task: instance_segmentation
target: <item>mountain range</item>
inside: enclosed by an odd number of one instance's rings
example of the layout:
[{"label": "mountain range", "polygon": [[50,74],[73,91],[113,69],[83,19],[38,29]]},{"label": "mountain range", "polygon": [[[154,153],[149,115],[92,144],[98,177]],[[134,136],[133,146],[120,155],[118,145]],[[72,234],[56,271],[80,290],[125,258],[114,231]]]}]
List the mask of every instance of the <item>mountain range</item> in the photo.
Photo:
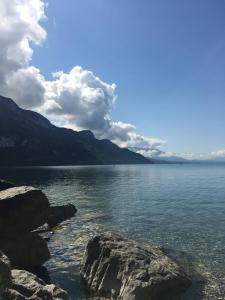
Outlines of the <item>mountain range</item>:
[{"label": "mountain range", "polygon": [[87,130],[78,132],[71,129],[56,127],[47,119],[40,114],[36,112],[20,108],[12,99],[0,96],[0,166],[27,165],[73,165],[116,164],[145,164],[154,163],[154,161],[144,157],[127,149],[121,148],[110,141],[106,139],[100,140],[96,139],[93,133]]}]

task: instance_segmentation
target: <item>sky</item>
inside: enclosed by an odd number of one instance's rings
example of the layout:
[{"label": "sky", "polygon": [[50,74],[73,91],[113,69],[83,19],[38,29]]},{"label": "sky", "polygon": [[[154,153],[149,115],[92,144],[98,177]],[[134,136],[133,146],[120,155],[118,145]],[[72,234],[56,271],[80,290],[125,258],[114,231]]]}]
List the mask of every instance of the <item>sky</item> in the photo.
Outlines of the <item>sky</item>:
[{"label": "sky", "polygon": [[11,97],[22,107],[39,111],[57,125],[73,128],[77,130],[88,129],[92,130],[98,138],[108,138],[123,147],[130,147],[145,155],[162,157],[177,155],[189,158],[225,157],[225,0],[191,0],[187,1],[173,0],[67,0],[63,2],[58,0],[44,2],[40,0],[0,0],[0,16],[2,21],[0,25],[0,88],[3,94]]}]

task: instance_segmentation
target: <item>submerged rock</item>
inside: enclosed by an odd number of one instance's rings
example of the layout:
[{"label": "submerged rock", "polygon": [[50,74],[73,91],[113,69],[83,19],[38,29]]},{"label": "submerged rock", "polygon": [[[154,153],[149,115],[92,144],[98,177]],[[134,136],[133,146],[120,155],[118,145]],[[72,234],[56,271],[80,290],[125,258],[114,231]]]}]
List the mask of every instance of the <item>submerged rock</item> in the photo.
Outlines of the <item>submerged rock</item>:
[{"label": "submerged rock", "polygon": [[7,181],[0,179],[0,191],[6,190],[6,189],[14,187],[15,186],[11,183]]},{"label": "submerged rock", "polygon": [[190,286],[191,281],[182,269],[158,247],[154,247],[133,241],[112,233],[107,233],[95,237],[89,241],[84,258],[82,263],[81,274],[90,291],[99,296],[108,297],[112,299],[133,300],[168,300],[186,290]]},{"label": "submerged rock", "polygon": [[49,212],[49,202],[47,198],[41,190],[32,187],[23,186],[19,187],[10,188],[0,192],[0,236],[6,235],[7,236],[14,233],[24,233],[29,232],[42,225],[46,222]]},{"label": "submerged rock", "polygon": [[11,264],[13,268],[33,268],[41,265],[47,261],[50,257],[49,248],[48,250],[47,242],[41,238],[38,234],[34,233],[27,233],[27,234],[16,236],[10,236],[7,238],[0,239],[0,249],[10,258]]},{"label": "submerged rock", "polygon": [[48,220],[47,221],[47,222],[51,228],[62,222],[74,216],[77,211],[76,207],[72,204],[67,204],[69,205],[54,206],[50,207]]}]

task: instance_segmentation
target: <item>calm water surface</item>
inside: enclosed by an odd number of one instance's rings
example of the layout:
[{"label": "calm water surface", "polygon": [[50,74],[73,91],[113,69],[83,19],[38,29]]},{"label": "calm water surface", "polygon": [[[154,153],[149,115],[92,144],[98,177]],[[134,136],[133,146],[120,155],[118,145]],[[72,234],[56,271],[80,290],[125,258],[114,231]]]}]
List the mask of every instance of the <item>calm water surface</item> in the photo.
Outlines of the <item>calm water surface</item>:
[{"label": "calm water surface", "polygon": [[23,168],[0,168],[0,176],[13,181],[18,184],[31,185],[41,188],[53,204],[74,203],[78,209],[77,216],[61,225],[53,236],[49,245],[52,253],[52,258],[46,265],[53,281],[70,292],[72,299],[87,299],[80,283],[79,272],[79,266],[85,245],[90,236],[102,230],[112,230],[123,233],[129,237],[168,248],[184,265],[191,264],[202,275],[204,279],[197,278],[189,292],[181,299],[190,300],[204,299],[211,300],[225,299],[225,180],[225,164],[200,165],[196,164],[178,164],[176,165],[154,165],[57,167]]}]

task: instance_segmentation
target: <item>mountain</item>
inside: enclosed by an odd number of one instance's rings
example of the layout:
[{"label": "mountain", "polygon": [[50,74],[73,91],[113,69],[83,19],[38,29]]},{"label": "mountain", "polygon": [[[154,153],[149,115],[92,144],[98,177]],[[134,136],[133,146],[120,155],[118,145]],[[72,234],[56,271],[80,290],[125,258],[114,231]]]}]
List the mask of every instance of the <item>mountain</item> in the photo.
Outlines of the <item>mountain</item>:
[{"label": "mountain", "polygon": [[225,161],[225,157],[220,156],[222,157],[217,157],[210,160],[212,162],[220,163],[224,163]]},{"label": "mountain", "polygon": [[22,109],[11,99],[0,96],[0,165],[65,165],[110,164],[148,164],[154,162],[127,149],[120,148],[109,140],[100,140],[96,139],[91,131],[83,131],[77,132],[70,129],[56,127],[48,120],[41,115],[33,111]]},{"label": "mountain", "polygon": [[178,163],[187,163],[190,161],[186,159],[178,156],[165,156],[163,157],[153,157],[154,161],[157,159],[157,160],[165,162]]}]

